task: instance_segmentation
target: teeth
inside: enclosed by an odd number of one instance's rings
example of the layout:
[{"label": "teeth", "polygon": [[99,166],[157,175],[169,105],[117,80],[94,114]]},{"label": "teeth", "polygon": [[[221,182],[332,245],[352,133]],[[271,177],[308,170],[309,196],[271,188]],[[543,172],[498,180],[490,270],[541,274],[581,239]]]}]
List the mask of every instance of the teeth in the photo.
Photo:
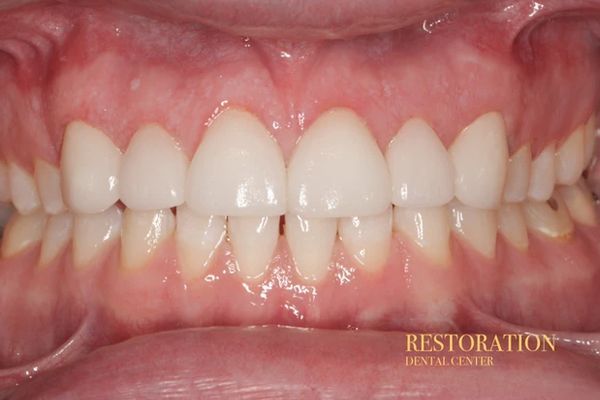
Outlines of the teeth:
[{"label": "teeth", "polygon": [[589,166],[592,160],[594,153],[595,148],[596,132],[596,121],[595,114],[592,114],[588,120],[585,126],[585,137],[584,160],[584,165],[585,167]]},{"label": "teeth", "polygon": [[330,261],[336,237],[337,225],[337,220],[333,218],[307,219],[301,217],[297,215],[287,214],[285,218],[285,229],[286,237],[298,274],[304,279],[308,281],[319,281],[327,275]]},{"label": "teeth", "polygon": [[470,207],[453,201],[450,206],[452,217],[452,229],[477,251],[484,256],[491,259],[495,257],[496,242],[497,222],[496,212],[492,210],[484,210]]},{"label": "teeth", "polygon": [[166,209],[150,211],[135,211],[130,209],[126,209],[123,218],[123,229],[121,237],[121,264],[123,268],[129,270],[138,269],[144,266],[151,258],[154,253],[163,242],[170,237],[174,230],[175,226],[175,218],[170,209]]},{"label": "teeth", "polygon": [[0,162],[0,202],[10,202],[11,198],[10,193],[10,189],[8,173],[8,168],[4,162]]},{"label": "teeth", "polygon": [[529,185],[531,166],[531,151],[529,145],[525,145],[518,150],[509,160],[508,165],[506,182],[504,192],[504,201],[508,203],[518,203],[524,201],[527,197],[527,193]]},{"label": "teeth", "polygon": [[559,148],[556,154],[555,167],[556,165],[556,183],[564,185],[572,185],[580,178],[584,167],[584,127],[582,126],[574,131]]},{"label": "teeth", "polygon": [[127,150],[123,156],[120,173],[120,194],[122,202],[129,208],[140,211],[169,208],[181,205],[184,201],[184,190],[188,161],[177,143],[167,132],[157,125],[147,125],[136,132],[131,141]]},{"label": "teeth", "polygon": [[555,183],[555,144],[550,144],[545,148],[531,164],[531,173],[528,191],[528,198],[535,201],[547,201],[552,195]]},{"label": "teeth", "polygon": [[391,187],[388,169],[385,160],[367,127],[352,111],[345,109],[333,109],[323,114],[312,124],[298,143],[289,163],[288,172],[288,200],[290,213],[302,215],[307,218],[315,218],[376,215],[385,211],[391,204]]},{"label": "teeth", "polygon": [[526,223],[528,228],[552,238],[564,238],[569,236],[573,230],[574,226],[566,207],[561,197],[558,193],[554,193],[550,200],[541,202],[529,201],[524,204],[524,208]]},{"label": "teeth", "polygon": [[384,266],[388,258],[390,247],[392,224],[392,210],[391,206],[387,211],[379,215],[367,217],[357,217],[343,218],[339,220],[339,235],[345,248],[352,256],[354,260],[366,270],[371,271],[378,271]]},{"label": "teeth", "polygon": [[58,257],[66,246],[71,238],[73,226],[73,216],[69,213],[62,213],[64,214],[53,215],[48,219],[44,230],[40,256],[39,265],[44,266],[48,265]]},{"label": "teeth", "polygon": [[62,150],[61,167],[64,199],[71,211],[79,213],[99,213],[107,209],[119,199],[118,175],[120,166],[121,154],[119,149],[112,143],[110,139],[99,130],[79,121],[75,121],[69,124],[66,129]]},{"label": "teeth", "polygon": [[444,205],[440,207],[422,208],[406,208],[394,207],[394,224],[395,230],[401,232],[417,246],[431,262],[439,266],[445,266],[449,265],[451,258],[449,243],[450,243],[450,228],[449,224],[448,211]]},{"label": "teeth", "polygon": [[529,244],[527,230],[525,222],[525,218],[521,206],[517,204],[503,204],[498,212],[498,225],[499,231],[507,241],[519,250],[524,251],[528,249]]},{"label": "teeth", "polygon": [[45,211],[49,214],[54,215],[60,214],[66,210],[62,197],[60,177],[60,172],[57,168],[43,160],[37,159],[35,162],[35,169],[34,176],[42,203]]},{"label": "teeth", "polygon": [[286,175],[284,160],[279,146],[267,130],[257,118],[251,114],[240,110],[226,110],[209,127],[190,164],[187,181],[187,205],[200,215],[257,216],[278,216],[285,214],[286,204],[285,197]]},{"label": "teeth", "polygon": [[455,186],[456,198],[466,205],[483,209],[490,209],[497,208],[501,201],[507,169],[508,157],[508,150],[504,122],[502,117],[497,111],[483,115],[462,131],[449,150],[456,171]]},{"label": "teeth", "polygon": [[46,219],[42,212],[37,212],[27,215],[23,215],[15,213],[7,225],[3,235],[2,248],[2,257],[7,258],[11,257],[36,244],[41,240]]},{"label": "teeth", "polygon": [[444,205],[454,197],[454,168],[448,153],[435,132],[425,121],[418,119],[412,119],[405,123],[393,140],[391,141],[386,154],[387,163],[390,171],[392,184],[392,201],[394,205],[405,207],[428,207]]},{"label": "teeth", "polygon": [[184,205],[177,208],[176,221],[177,219],[176,236],[176,243],[178,254],[179,265],[181,265],[184,278],[188,280],[200,278],[208,268],[215,255],[217,250],[225,236],[226,230],[226,221],[225,217],[219,216],[198,216],[188,207]]},{"label": "teeth", "polygon": [[597,226],[597,220],[594,201],[591,193],[585,185],[584,181],[581,181],[574,185],[562,187],[558,189],[573,220],[580,224],[588,226]]},{"label": "teeth", "polygon": [[12,201],[19,213],[24,214],[29,214],[37,210],[40,206],[40,202],[35,183],[31,175],[27,173],[24,169],[13,163],[9,163],[8,168],[10,186]]},{"label": "teeth", "polygon": [[122,213],[116,206],[112,206],[107,210],[101,213],[95,214],[81,214],[75,216],[73,230],[73,263],[76,268],[82,268],[88,266],[94,258],[110,246],[114,240],[118,238],[121,231],[122,219]]},{"label": "teeth", "polygon": [[279,233],[279,216],[271,217],[228,217],[228,234],[236,257],[239,270],[241,275],[248,279],[255,279],[263,275],[269,265],[277,244]]}]

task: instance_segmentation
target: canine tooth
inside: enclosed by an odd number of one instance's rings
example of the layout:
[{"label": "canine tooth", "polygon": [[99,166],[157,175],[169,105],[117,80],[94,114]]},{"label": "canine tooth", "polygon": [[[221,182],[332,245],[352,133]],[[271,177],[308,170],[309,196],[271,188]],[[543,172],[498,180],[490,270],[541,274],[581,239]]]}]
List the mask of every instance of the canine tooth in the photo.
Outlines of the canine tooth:
[{"label": "canine tooth", "polygon": [[184,191],[188,162],[178,143],[160,126],[152,124],[143,127],[136,132],[122,158],[120,173],[120,193],[121,201],[129,208],[140,211],[145,211],[175,207],[181,205],[184,201]]},{"label": "canine tooth", "polygon": [[595,114],[592,114],[586,123],[584,132],[585,136],[584,142],[585,146],[584,153],[584,165],[585,167],[589,166],[592,160],[594,153],[596,142],[596,121]]},{"label": "canine tooth", "polygon": [[73,222],[73,216],[69,213],[61,213],[63,214],[53,215],[48,218],[43,234],[39,264],[43,266],[47,265],[58,257],[63,249],[65,248],[72,236]]},{"label": "canine tooth", "polygon": [[119,172],[121,157],[121,152],[103,132],[81,121],[74,121],[69,124],[66,129],[62,148],[61,167],[64,200],[70,210],[79,213],[100,213],[107,209],[119,199]]},{"label": "canine tooth", "polygon": [[386,157],[392,183],[392,201],[394,205],[405,207],[428,207],[444,205],[454,197],[454,167],[447,151],[434,131],[424,120],[414,118],[406,122],[391,142],[386,153]]},{"label": "canine tooth", "polygon": [[571,134],[559,148],[556,154],[555,166],[556,168],[556,183],[564,185],[570,185],[575,183],[580,178],[584,168],[584,127],[580,126]]},{"label": "canine tooth", "polygon": [[276,248],[279,235],[279,216],[274,216],[270,217],[228,217],[228,234],[236,257],[239,270],[241,275],[248,279],[254,279],[262,276],[265,272],[270,263]]},{"label": "canine tooth", "polygon": [[66,210],[62,197],[60,175],[60,171],[55,167],[44,160],[36,159],[35,166],[34,176],[44,210],[49,214],[54,215],[60,214]]},{"label": "canine tooth", "polygon": [[364,122],[353,111],[338,108],[325,112],[309,127],[297,145],[288,166],[288,210],[293,214],[301,215],[306,218],[317,218],[376,215],[385,211],[391,205],[391,183],[386,162],[376,143]]},{"label": "canine tooth", "polygon": [[444,205],[439,207],[421,208],[408,208],[394,207],[394,229],[402,233],[416,245],[430,261],[439,266],[448,266],[451,260],[450,247],[450,228],[447,208]]},{"label": "canine tooth", "polygon": [[552,238],[564,238],[569,236],[573,230],[574,226],[564,202],[559,194],[556,191],[548,201],[529,201],[525,202],[523,207],[525,214],[526,223],[528,228]]},{"label": "canine tooth", "polygon": [[335,243],[337,227],[337,220],[334,218],[304,218],[300,216],[291,214],[286,215],[285,229],[286,237],[298,274],[307,281],[318,281],[325,277],[328,272],[330,260],[332,256],[333,248]]},{"label": "canine tooth", "polygon": [[19,166],[13,163],[9,163],[8,166],[9,178],[12,202],[20,214],[29,214],[37,210],[41,205],[33,177],[29,173]]},{"label": "canine tooth", "polygon": [[553,142],[545,148],[531,164],[531,173],[528,191],[528,198],[535,201],[546,201],[551,197],[555,183],[555,146]]},{"label": "canine tooth", "polygon": [[498,212],[498,225],[499,231],[506,240],[519,250],[524,251],[528,249],[529,244],[527,231],[524,214],[520,204],[503,204]]},{"label": "canine tooth", "polygon": [[455,168],[455,192],[456,198],[466,205],[483,209],[490,209],[497,208],[502,198],[507,169],[508,157],[508,149],[504,122],[500,113],[492,112],[483,115],[478,118],[460,133],[450,148],[449,152]]},{"label": "canine tooth", "polygon": [[0,162],[0,202],[10,202],[11,198],[10,193],[10,188],[8,174],[8,168],[4,162]]},{"label": "canine tooth", "polygon": [[591,193],[583,181],[581,181],[575,185],[560,187],[558,189],[573,220],[580,224],[590,226],[597,226],[597,220],[594,200]]},{"label": "canine tooth", "polygon": [[15,213],[10,220],[5,229],[3,236],[1,251],[4,258],[9,258],[30,247],[36,244],[41,240],[46,219],[44,213],[39,211],[26,215]]},{"label": "canine tooth", "polygon": [[144,266],[151,258],[154,253],[164,241],[169,238],[174,231],[175,227],[175,218],[170,209],[165,209],[149,211],[135,211],[130,209],[126,209],[123,218],[123,227],[121,237],[121,264],[124,269],[131,270],[138,269]]},{"label": "canine tooth", "polygon": [[257,216],[276,216],[285,214],[286,204],[285,196],[286,176],[285,165],[282,153],[277,143],[263,124],[253,115],[245,111],[230,109],[218,116],[207,130],[191,162],[188,173],[186,193],[188,206],[200,215]]},{"label": "canine tooth", "polygon": [[184,205],[177,208],[176,220],[177,224],[176,231],[176,244],[177,248],[179,265],[181,265],[182,273],[185,279],[193,279],[200,278],[208,268],[225,236],[226,230],[226,218],[221,216],[199,216],[188,207]]},{"label": "canine tooth", "polygon": [[72,245],[73,259],[74,267],[81,268],[88,266],[94,258],[111,245],[113,241],[119,237],[121,231],[122,221],[122,212],[115,205],[103,212],[95,214],[80,214],[75,216],[73,228],[73,241]]},{"label": "canine tooth", "polygon": [[372,271],[377,271],[381,269],[387,261],[389,255],[392,229],[392,209],[391,207],[380,215],[364,217],[359,217],[341,218],[339,221],[338,230],[341,241],[348,252],[352,255],[353,259],[361,265],[365,270]]},{"label": "canine tooth", "polygon": [[450,206],[452,218],[452,229],[476,250],[485,257],[490,258],[495,258],[497,227],[497,218],[495,210],[487,210],[475,208],[454,201]]},{"label": "canine tooth", "polygon": [[524,145],[508,160],[507,176],[504,191],[504,201],[508,203],[518,203],[524,201],[527,197],[527,193],[529,185],[531,166],[531,151],[529,145]]}]

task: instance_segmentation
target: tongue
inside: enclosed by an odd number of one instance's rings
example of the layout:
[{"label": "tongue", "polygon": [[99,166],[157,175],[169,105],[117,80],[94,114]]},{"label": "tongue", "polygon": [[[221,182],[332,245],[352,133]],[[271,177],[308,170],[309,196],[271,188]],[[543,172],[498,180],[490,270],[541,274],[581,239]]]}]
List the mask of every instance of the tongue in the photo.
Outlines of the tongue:
[{"label": "tongue", "polygon": [[[558,349],[556,353],[519,353],[499,352],[494,354],[493,366],[481,367],[437,366],[406,366],[407,354],[405,333],[393,332],[305,330],[294,328],[256,327],[252,328],[207,328],[165,332],[143,336],[97,350],[76,363],[42,375],[13,393],[15,399],[90,398],[238,398],[383,398],[426,397],[436,399],[471,398],[485,392],[487,398],[567,398],[574,395],[578,398],[593,398],[600,390],[600,366],[597,361]],[[459,352],[417,354],[444,356],[449,364],[452,358],[466,355]],[[544,386],[538,385],[543,376]]]}]

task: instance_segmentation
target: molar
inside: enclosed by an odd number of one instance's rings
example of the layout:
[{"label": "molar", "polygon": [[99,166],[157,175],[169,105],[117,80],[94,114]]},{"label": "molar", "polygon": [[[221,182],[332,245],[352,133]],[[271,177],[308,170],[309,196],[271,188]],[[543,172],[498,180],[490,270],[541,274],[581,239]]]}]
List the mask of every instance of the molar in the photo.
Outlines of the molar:
[{"label": "molar", "polygon": [[498,227],[499,231],[504,238],[516,248],[522,251],[527,251],[529,244],[527,229],[523,212],[520,204],[503,204],[498,212]]},{"label": "molar", "polygon": [[387,210],[391,203],[391,183],[386,162],[370,132],[362,120],[352,110],[336,108],[322,114],[307,130],[297,145],[288,165],[288,209],[290,214],[301,215],[305,218],[322,218],[377,215]]},{"label": "molar", "polygon": [[580,178],[584,168],[584,126],[580,126],[569,136],[559,148],[555,155],[556,179],[556,183],[564,185],[572,185]]},{"label": "molar", "polygon": [[46,218],[43,212],[39,211],[25,215],[14,213],[7,225],[3,234],[1,249],[2,257],[7,259],[36,244],[42,239],[43,231],[46,222]]},{"label": "molar", "polygon": [[285,214],[286,204],[285,194],[286,180],[285,164],[282,153],[277,143],[263,124],[253,115],[244,111],[232,109],[225,111],[214,120],[207,130],[191,162],[187,179],[186,201],[188,206],[200,215],[253,216],[278,216]]},{"label": "molar", "polygon": [[597,226],[597,220],[595,208],[595,203],[592,195],[582,179],[577,184],[558,188],[559,191],[573,220],[582,225],[591,226]]},{"label": "molar", "polygon": [[8,170],[7,166],[4,162],[0,161],[0,202],[10,202],[11,198],[10,191],[9,179],[8,174]]},{"label": "molar", "polygon": [[73,228],[73,241],[72,245],[73,259],[73,263],[75,267],[80,269],[90,265],[94,258],[110,246],[114,240],[118,238],[121,232],[122,220],[122,211],[114,205],[104,212],[93,214],[80,214],[75,216]]},{"label": "molar", "polygon": [[48,218],[43,234],[39,263],[40,266],[46,266],[56,259],[61,253],[68,243],[72,236],[73,222],[73,216],[69,213],[61,213],[63,214],[53,215]]},{"label": "molar", "polygon": [[500,113],[492,112],[483,115],[478,118],[460,133],[450,148],[449,152],[456,170],[455,185],[455,194],[457,199],[464,204],[473,207],[484,209],[493,209],[498,207],[501,201],[507,172],[508,150],[504,121]]},{"label": "molar", "polygon": [[8,172],[12,202],[19,213],[24,214],[29,214],[37,210],[41,205],[33,177],[26,171],[15,163],[8,163]]},{"label": "molar", "polygon": [[151,124],[140,128],[133,137],[122,159],[120,173],[120,196],[123,203],[129,208],[140,211],[145,211],[175,207],[181,205],[184,201],[184,191],[188,162],[179,145],[164,129],[157,125]]},{"label": "molar", "polygon": [[386,157],[392,183],[392,201],[394,205],[405,207],[427,207],[440,206],[448,203],[454,196],[454,167],[447,151],[434,131],[426,122],[420,119],[411,119],[405,123],[391,142],[386,153]]},{"label": "molar", "polygon": [[231,242],[236,259],[240,274],[247,279],[255,279],[260,277],[264,274],[268,267],[275,251],[279,235],[279,216],[274,216],[270,217],[228,217],[228,221],[227,225],[229,238]]},{"label": "molar", "polygon": [[81,121],[73,121],[66,128],[61,157],[61,166],[63,190],[63,197],[70,210],[79,213],[99,213],[106,210],[119,199],[119,181],[118,177],[121,159],[121,152],[103,132]]},{"label": "molar", "polygon": [[473,208],[455,201],[450,206],[452,221],[452,229],[478,252],[484,256],[491,259],[495,257],[497,230],[497,218],[496,211]]},{"label": "molar", "polygon": [[587,167],[590,165],[593,158],[596,142],[597,129],[596,124],[596,118],[594,113],[592,113],[587,122],[585,126],[584,137],[584,166]]},{"label": "molar", "polygon": [[534,201],[545,201],[550,198],[554,189],[556,177],[555,174],[555,144],[553,143],[545,148],[533,161],[531,165],[531,173],[528,191],[528,198]]},{"label": "molar", "polygon": [[531,150],[529,145],[524,145],[508,160],[507,176],[504,191],[504,201],[507,203],[519,203],[524,201],[527,197],[527,193],[529,185],[531,169]]},{"label": "molar", "polygon": [[64,212],[66,209],[62,196],[61,181],[60,173],[59,169],[45,161],[40,159],[35,160],[34,176],[44,210],[49,214],[56,215]]},{"label": "molar", "polygon": [[559,193],[555,192],[548,201],[528,201],[523,205],[527,227],[544,235],[553,238],[568,238],[575,228],[570,217],[565,204]]}]

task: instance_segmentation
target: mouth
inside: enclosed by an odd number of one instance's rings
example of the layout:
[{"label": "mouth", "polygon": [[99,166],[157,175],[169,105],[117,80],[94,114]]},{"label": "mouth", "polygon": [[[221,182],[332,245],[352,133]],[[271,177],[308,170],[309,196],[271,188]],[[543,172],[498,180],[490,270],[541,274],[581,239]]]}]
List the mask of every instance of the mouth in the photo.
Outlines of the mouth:
[{"label": "mouth", "polygon": [[[132,2],[48,1],[0,4],[0,241],[0,398],[281,397],[401,398],[408,397],[452,398],[485,397],[594,398],[600,388],[600,315],[597,311],[600,263],[598,130],[600,1],[458,1],[356,2],[346,8],[330,0],[282,6],[280,2],[234,1],[226,6],[213,1]],[[471,333],[486,341],[501,335],[553,336],[557,349],[550,353],[526,351],[495,353],[493,369],[478,364],[472,368],[409,365],[411,331],[453,337]],[[469,358],[442,348],[440,356]]]}]

